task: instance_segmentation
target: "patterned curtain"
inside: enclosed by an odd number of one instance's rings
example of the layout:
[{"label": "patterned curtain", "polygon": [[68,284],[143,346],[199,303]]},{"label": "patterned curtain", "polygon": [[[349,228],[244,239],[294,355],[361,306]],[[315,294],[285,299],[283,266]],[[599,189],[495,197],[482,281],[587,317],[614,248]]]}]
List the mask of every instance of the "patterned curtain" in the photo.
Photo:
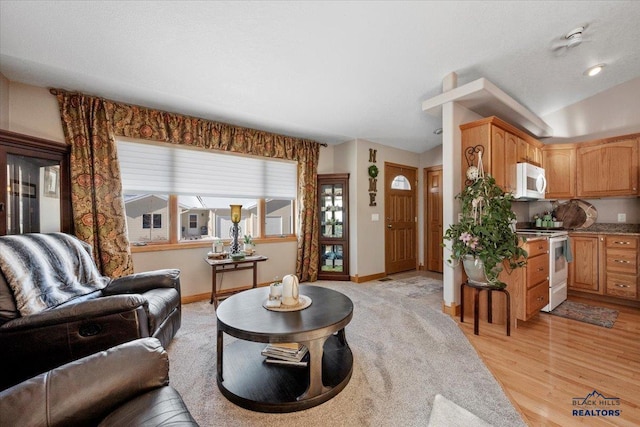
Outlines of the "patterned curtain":
[{"label": "patterned curtain", "polygon": [[110,132],[114,135],[186,145],[194,147],[296,161],[298,165],[298,178],[299,182],[298,197],[298,254],[296,272],[301,281],[317,281],[318,261],[318,238],[317,193],[316,189],[319,146],[317,142],[222,123],[105,100],[101,100],[111,127]]},{"label": "patterned curtain", "polygon": [[71,147],[71,197],[75,234],[81,239],[92,245],[94,258],[102,274],[115,278],[133,273],[133,267],[126,227],[126,219],[115,140],[105,102],[98,98],[58,91],[56,95],[59,103],[63,128],[66,140]]}]

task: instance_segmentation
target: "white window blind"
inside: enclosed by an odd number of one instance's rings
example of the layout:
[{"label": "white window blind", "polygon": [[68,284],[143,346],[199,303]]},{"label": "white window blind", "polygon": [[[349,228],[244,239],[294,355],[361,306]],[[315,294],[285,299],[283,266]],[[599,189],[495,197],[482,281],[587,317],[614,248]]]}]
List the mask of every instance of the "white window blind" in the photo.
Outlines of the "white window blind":
[{"label": "white window blind", "polygon": [[295,199],[297,192],[297,162],[248,157],[176,147],[171,145],[157,145],[119,141],[117,147],[124,193],[171,194],[243,198],[256,198]]}]

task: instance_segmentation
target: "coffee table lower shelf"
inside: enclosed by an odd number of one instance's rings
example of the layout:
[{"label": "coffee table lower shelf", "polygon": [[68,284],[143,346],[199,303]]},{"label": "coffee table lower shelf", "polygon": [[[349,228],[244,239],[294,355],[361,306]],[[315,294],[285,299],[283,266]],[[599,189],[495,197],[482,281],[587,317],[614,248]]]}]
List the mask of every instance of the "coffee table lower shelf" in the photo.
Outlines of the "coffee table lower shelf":
[{"label": "coffee table lower shelf", "polygon": [[323,384],[330,389],[320,395],[305,399],[297,400],[303,394],[309,385],[309,367],[301,367],[267,364],[260,351],[267,345],[263,343],[238,340],[224,347],[223,360],[223,380],[218,379],[218,386],[223,395],[236,404],[247,409],[261,412],[278,413],[298,411],[316,406],[330,399],[339,393],[348,383],[352,374],[353,364],[353,355],[348,345],[342,345],[336,335],[331,335],[324,344],[322,374]]}]

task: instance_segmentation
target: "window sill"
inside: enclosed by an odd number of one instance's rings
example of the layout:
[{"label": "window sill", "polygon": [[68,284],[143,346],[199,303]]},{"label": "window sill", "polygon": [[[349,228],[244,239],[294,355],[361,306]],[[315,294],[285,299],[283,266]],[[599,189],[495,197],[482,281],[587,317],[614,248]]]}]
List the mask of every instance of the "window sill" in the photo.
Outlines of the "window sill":
[{"label": "window sill", "polygon": [[[149,243],[142,246],[134,245],[130,245],[131,253],[136,253],[153,252],[175,250],[179,250],[199,248],[211,248],[214,240],[207,240],[205,241],[188,241],[177,243]],[[267,237],[259,239],[254,239],[254,245],[277,243],[288,242],[293,242],[297,241],[297,236],[284,236],[282,237]],[[224,244],[228,245],[230,241],[226,240]]]}]

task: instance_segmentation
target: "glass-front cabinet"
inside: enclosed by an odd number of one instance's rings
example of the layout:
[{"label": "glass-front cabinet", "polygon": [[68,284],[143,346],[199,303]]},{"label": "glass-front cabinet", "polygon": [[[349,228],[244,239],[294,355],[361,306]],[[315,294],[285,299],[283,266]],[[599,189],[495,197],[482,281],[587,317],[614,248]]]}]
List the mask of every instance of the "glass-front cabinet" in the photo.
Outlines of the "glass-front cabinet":
[{"label": "glass-front cabinet", "polygon": [[68,146],[61,144],[0,129],[0,186],[3,190],[0,194],[0,235],[63,231],[71,233],[71,212],[68,176]]},{"label": "glass-front cabinet", "polygon": [[349,174],[326,174],[318,176],[318,192],[320,233],[319,240],[319,267],[318,278],[322,280],[350,280],[348,257],[348,242],[349,238],[348,231],[348,186]]}]

